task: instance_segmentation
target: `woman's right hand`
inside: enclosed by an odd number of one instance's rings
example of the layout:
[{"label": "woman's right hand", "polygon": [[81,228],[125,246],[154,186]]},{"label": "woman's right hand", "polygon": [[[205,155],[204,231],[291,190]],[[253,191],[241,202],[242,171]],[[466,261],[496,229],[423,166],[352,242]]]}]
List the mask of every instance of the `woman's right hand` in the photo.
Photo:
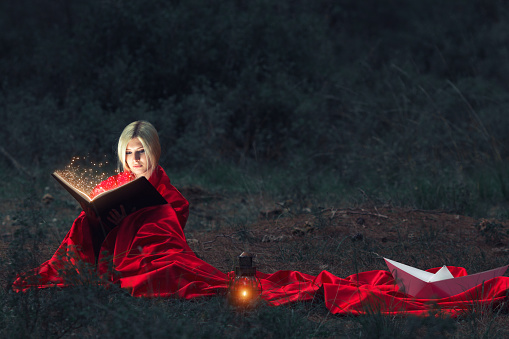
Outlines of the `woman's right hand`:
[{"label": "woman's right hand", "polygon": [[107,218],[112,224],[116,225],[116,226],[120,224],[121,222],[127,215],[126,213],[123,205],[120,205],[120,211],[118,211],[115,209],[111,210]]}]

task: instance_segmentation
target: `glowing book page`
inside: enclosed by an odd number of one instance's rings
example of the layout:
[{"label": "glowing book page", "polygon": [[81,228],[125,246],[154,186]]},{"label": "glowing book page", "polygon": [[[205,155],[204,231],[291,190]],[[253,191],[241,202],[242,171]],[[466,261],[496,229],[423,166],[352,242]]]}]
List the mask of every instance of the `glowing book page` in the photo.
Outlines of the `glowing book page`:
[{"label": "glowing book page", "polygon": [[388,259],[384,258],[389,270],[393,276],[401,291],[417,298],[423,298],[427,299],[438,298],[443,298],[462,293],[486,281],[494,278],[503,275],[509,265],[476,274],[454,278],[446,266],[442,267],[439,271],[434,274]]},{"label": "glowing book page", "polygon": [[101,193],[92,199],[82,192],[73,187],[71,183],[54,171],[52,175],[77,201],[83,208],[92,208],[96,215],[100,218],[102,223],[111,227],[115,226],[108,219],[109,212],[114,209],[120,212],[120,206],[123,206],[127,214],[142,208],[166,204],[167,202],[164,198],[150,182],[144,177],[140,177],[123,185]]}]

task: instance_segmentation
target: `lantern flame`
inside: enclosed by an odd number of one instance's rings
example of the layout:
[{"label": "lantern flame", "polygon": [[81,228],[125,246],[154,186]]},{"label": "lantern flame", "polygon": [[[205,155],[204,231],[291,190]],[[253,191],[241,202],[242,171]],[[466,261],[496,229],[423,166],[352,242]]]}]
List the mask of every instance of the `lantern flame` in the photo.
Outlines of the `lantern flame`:
[{"label": "lantern flame", "polygon": [[261,286],[259,281],[256,277],[252,276],[247,277],[245,276],[237,276],[232,279],[229,283],[229,299],[230,303],[236,306],[241,307],[251,307],[256,305],[258,299],[261,293]]},{"label": "lantern flame", "polygon": [[241,309],[247,309],[255,307],[259,303],[262,290],[261,282],[256,275],[256,268],[252,266],[252,257],[247,253],[243,252],[239,257],[239,267],[235,267],[235,271],[231,271],[228,275],[228,292],[227,297],[230,304]]}]

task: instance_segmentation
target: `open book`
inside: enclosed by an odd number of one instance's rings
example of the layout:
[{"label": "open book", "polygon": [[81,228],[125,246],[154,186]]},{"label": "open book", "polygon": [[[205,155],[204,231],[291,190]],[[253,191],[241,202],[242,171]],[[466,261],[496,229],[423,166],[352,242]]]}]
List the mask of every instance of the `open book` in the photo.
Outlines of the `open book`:
[{"label": "open book", "polygon": [[470,275],[455,278],[445,265],[435,273],[428,272],[385,258],[384,259],[389,269],[401,291],[417,298],[429,299],[438,298],[444,298],[464,292],[486,281],[504,274],[509,265],[486,271]]},{"label": "open book", "polygon": [[95,212],[96,216],[100,218],[101,222],[110,228],[113,226],[107,217],[113,208],[120,212],[121,204],[127,214],[145,207],[167,204],[167,202],[151,183],[144,177],[140,177],[121,186],[99,194],[92,199],[85,193],[76,188],[68,181],[57,172],[53,172],[52,175],[77,201],[81,206],[90,208]]}]

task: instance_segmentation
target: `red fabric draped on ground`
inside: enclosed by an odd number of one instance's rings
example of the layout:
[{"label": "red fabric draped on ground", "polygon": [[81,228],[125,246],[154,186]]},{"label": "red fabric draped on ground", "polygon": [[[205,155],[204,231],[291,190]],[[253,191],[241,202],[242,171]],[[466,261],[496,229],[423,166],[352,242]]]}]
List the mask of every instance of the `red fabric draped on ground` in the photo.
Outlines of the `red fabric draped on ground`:
[{"label": "red fabric draped on ground", "polygon": [[[350,314],[357,315],[364,314],[411,315],[447,314],[451,316],[457,316],[467,312],[492,309],[507,300],[507,290],[509,286],[509,277],[500,277],[489,280],[483,284],[452,297],[439,299],[416,299],[400,291],[389,271],[381,270],[375,270],[351,275],[345,278],[337,277],[326,271],[322,271],[317,277],[293,271],[280,271],[270,275],[260,273],[259,277],[262,282],[264,298],[274,305],[281,305],[291,302],[324,298],[326,306],[333,314]],[[455,277],[463,276],[467,274],[465,269],[458,267],[447,267]],[[437,272],[439,268],[427,270],[432,273]]]},{"label": "red fabric draped on ground", "polygon": [[[93,233],[84,212],[77,218],[59,248],[51,259],[32,271],[20,275],[13,285],[15,291],[24,291],[30,288],[63,287],[76,284],[98,276],[129,290],[133,296],[154,297],[176,297],[188,299],[227,293],[227,275],[197,257],[187,244],[183,231],[189,212],[187,200],[173,187],[163,169],[159,166],[149,180],[170,204],[148,208],[132,213],[107,235],[96,258],[93,248]],[[300,301],[325,300],[326,307],[334,314],[368,314],[372,313],[425,315],[438,312],[456,316],[464,312],[491,309],[506,300],[509,278],[501,277],[490,280],[484,284],[452,297],[440,299],[416,299],[400,292],[391,274],[383,269],[355,274],[345,278],[340,278],[326,271],[315,276],[295,271],[279,271],[272,274],[257,273],[262,285],[262,298],[274,306]],[[110,189],[130,180],[129,173],[122,173],[103,182],[94,192]],[[466,275],[464,268],[448,267],[455,277]],[[428,271],[436,272],[437,268]]]}]

